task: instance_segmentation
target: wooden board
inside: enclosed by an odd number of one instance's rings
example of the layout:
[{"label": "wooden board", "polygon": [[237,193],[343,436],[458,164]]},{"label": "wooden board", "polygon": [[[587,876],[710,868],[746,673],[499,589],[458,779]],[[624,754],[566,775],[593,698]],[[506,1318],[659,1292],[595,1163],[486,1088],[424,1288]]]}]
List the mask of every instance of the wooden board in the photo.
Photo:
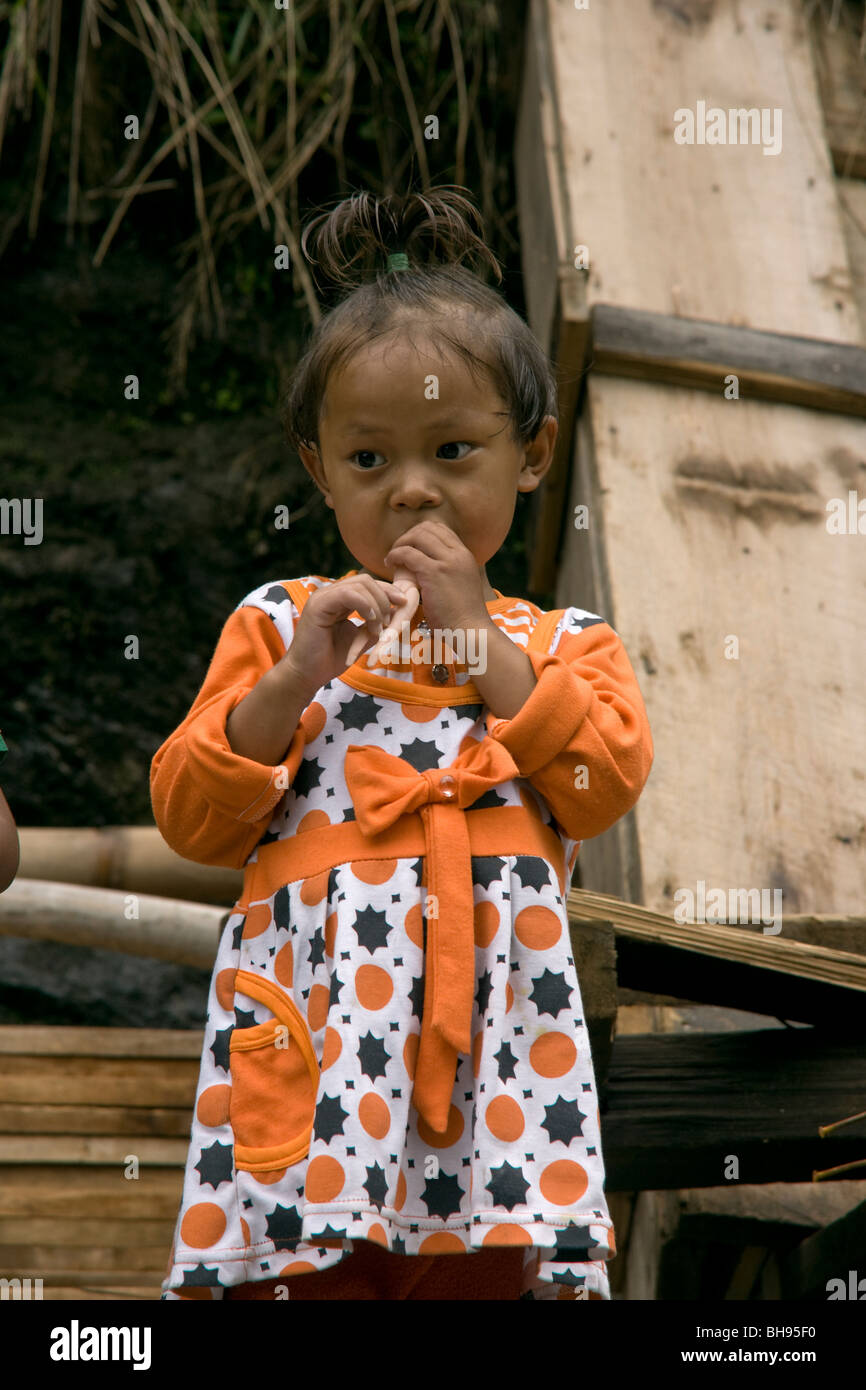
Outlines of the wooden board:
[{"label": "wooden board", "polygon": [[[866,901],[866,550],[861,536],[828,534],[826,501],[866,488],[866,427],[859,421],[786,406],[716,399],[705,393],[607,378],[590,382],[578,436],[569,513],[581,502],[590,505],[590,530],[574,532],[562,552],[557,597],[606,615],[624,642],[642,689],[654,740],[655,762],[637,808],[600,839],[584,842],[578,858],[581,886],[607,891],[671,914],[678,889],[780,889],[783,913],[858,914]],[[738,641],[739,659],[726,659],[729,637]]]},{"label": "wooden board", "polygon": [[[679,7],[646,0],[610,0],[577,12],[570,0],[531,0],[534,22],[544,25],[559,126],[557,156],[565,173],[567,209],[566,245],[586,244],[591,257],[587,301],[863,345],[840,222],[809,33],[798,0],[779,0],[770,25],[763,0],[743,0],[737,5]],[[760,144],[679,144],[674,138],[678,110],[697,112],[698,100],[710,108],[783,110],[781,152],[765,155]]]},{"label": "wooden board", "polygon": [[[608,1079],[607,1102],[601,1113],[602,1142],[607,1176],[606,1191],[716,1187],[724,1180],[725,1155],[738,1155],[741,1183],[809,1182],[814,1172],[863,1157],[864,1125],[850,1124],[821,1140],[818,1127],[862,1110],[866,1071],[862,1043],[827,1043],[811,1029],[767,1030],[742,1033],[658,1035],[616,1038]],[[839,1180],[862,1180],[862,1168],[839,1174]]]},{"label": "wooden board", "polygon": [[593,307],[590,348],[593,374],[631,377],[641,380],[697,387],[719,394],[734,376],[740,399],[777,401],[866,418],[866,347],[781,334],[600,304]]}]

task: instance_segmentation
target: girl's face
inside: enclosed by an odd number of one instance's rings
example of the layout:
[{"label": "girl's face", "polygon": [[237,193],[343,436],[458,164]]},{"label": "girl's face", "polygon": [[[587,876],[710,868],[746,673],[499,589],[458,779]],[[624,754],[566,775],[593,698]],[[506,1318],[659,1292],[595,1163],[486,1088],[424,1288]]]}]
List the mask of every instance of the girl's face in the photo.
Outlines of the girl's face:
[{"label": "girl's face", "polygon": [[494,599],[483,566],[502,546],[512,522],[518,492],[534,491],[551,465],[557,422],[548,416],[535,440],[523,446],[513,440],[506,406],[485,376],[476,380],[460,357],[446,360],[426,341],[414,346],[401,337],[374,343],[329,376],[319,422],[320,451],[300,448],[301,459],[334,512],[343,541],[364,571],[382,579],[393,579],[393,568],[383,558],[406,531],[423,520],[436,520],[451,528],[477,561],[487,600]]}]

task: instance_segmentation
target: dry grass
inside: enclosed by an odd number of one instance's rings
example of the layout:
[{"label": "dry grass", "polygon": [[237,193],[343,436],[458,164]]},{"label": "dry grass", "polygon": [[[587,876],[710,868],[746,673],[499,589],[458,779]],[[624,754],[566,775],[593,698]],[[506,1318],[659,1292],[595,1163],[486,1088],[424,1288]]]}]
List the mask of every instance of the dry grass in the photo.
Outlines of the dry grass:
[{"label": "dry grass", "polygon": [[[486,0],[292,0],[291,9],[277,9],[271,0],[248,0],[230,17],[212,0],[82,0],[75,58],[61,43],[61,0],[18,0],[0,5],[0,19],[9,21],[8,38],[0,70],[0,156],[11,120],[42,122],[32,186],[0,232],[0,257],[25,218],[28,238],[37,236],[49,161],[58,128],[69,129],[67,243],[72,243],[79,224],[97,220],[105,224],[92,260],[101,266],[134,199],[189,182],[195,209],[197,232],[176,250],[189,267],[179,278],[177,302],[168,336],[170,394],[182,390],[196,329],[225,337],[226,319],[218,272],[221,249],[255,220],[270,246],[286,245],[291,256],[293,283],[313,325],[322,315],[298,241],[300,176],[317,154],[331,154],[341,186],[351,179],[381,194],[404,189],[411,174],[423,189],[432,184],[422,115],[457,106],[452,181],[464,184],[471,128],[481,177],[480,207],[486,221],[510,238],[493,198],[495,157],[477,111],[479,90],[495,61],[496,4]],[[99,99],[109,61],[101,50],[104,29],[122,39],[146,65],[151,89],[138,134],[119,166],[90,188],[82,171],[84,142],[107,118]],[[356,88],[362,73],[373,94],[399,90],[410,132],[396,161],[384,120],[371,113],[377,168],[348,166],[343,143],[349,120],[358,116]],[[329,25],[326,61],[317,63],[307,40],[312,24]],[[371,51],[371,35],[387,33],[390,50]],[[471,90],[467,86],[464,46],[473,54]],[[107,119],[122,123],[125,114],[115,104]],[[58,91],[71,93],[65,110],[58,109]],[[407,61],[407,31],[415,51]]]}]

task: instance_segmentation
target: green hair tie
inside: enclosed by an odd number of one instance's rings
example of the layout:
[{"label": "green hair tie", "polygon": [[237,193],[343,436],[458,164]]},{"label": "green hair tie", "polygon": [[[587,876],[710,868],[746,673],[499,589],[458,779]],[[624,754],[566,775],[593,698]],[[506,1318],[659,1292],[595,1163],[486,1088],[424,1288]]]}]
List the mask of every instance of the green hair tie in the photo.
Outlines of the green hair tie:
[{"label": "green hair tie", "polygon": [[409,265],[408,255],[404,252],[389,253],[386,270],[409,270]]}]

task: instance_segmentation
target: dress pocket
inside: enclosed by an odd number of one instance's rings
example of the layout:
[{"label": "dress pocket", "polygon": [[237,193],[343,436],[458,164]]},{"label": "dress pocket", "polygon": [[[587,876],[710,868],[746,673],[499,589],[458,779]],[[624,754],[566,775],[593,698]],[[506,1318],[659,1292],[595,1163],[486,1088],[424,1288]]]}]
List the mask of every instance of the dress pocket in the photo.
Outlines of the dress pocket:
[{"label": "dress pocket", "polygon": [[234,1136],[235,1168],[252,1172],[276,1171],[298,1163],[309,1151],[320,1072],[308,1027],[291,997],[275,983],[239,969],[236,974],[235,991],[266,1005],[274,1017],[251,1027],[233,1029],[230,1044],[231,1094],[228,1119]]}]

